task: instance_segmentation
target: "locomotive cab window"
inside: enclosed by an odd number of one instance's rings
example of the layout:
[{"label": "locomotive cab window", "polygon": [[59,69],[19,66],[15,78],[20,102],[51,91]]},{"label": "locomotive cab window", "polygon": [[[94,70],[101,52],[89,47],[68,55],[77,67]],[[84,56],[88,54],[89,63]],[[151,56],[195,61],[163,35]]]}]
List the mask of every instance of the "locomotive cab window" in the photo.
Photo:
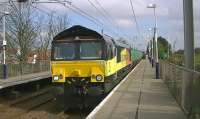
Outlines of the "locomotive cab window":
[{"label": "locomotive cab window", "polygon": [[122,48],[121,47],[117,47],[117,62],[121,62],[121,54]]},{"label": "locomotive cab window", "polygon": [[102,57],[102,43],[98,42],[83,42],[81,43],[80,44],[80,59],[101,59]]},{"label": "locomotive cab window", "polygon": [[117,49],[114,45],[112,48],[113,56],[114,58],[116,55]]},{"label": "locomotive cab window", "polygon": [[107,58],[108,60],[112,59],[112,48],[110,44],[108,44],[107,47]]},{"label": "locomotive cab window", "polygon": [[75,58],[75,44],[71,43],[58,43],[60,44],[55,44],[53,48],[53,59],[56,60],[71,60]]}]

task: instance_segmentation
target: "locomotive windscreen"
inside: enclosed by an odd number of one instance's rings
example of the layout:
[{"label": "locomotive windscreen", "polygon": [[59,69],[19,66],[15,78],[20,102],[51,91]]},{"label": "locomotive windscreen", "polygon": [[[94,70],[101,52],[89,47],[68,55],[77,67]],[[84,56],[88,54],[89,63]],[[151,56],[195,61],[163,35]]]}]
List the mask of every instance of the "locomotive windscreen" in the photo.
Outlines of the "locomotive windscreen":
[{"label": "locomotive windscreen", "polygon": [[82,42],[84,43],[80,43],[80,59],[101,59],[102,55],[102,46],[100,42]]},{"label": "locomotive windscreen", "polygon": [[71,60],[75,59],[75,44],[73,43],[58,43],[54,45],[53,50],[54,48],[53,53],[53,59],[56,60]]},{"label": "locomotive windscreen", "polygon": [[86,41],[82,42],[74,42],[66,43],[60,42],[62,43],[56,43],[52,44],[52,60],[91,60],[89,59],[94,60],[102,59],[102,44],[101,42],[91,41]]}]

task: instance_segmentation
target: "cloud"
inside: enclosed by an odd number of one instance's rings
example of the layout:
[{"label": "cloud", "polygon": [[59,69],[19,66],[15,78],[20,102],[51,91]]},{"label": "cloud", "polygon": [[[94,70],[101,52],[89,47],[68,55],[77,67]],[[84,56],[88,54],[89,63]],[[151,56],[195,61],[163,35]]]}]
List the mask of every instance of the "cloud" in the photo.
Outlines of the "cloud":
[{"label": "cloud", "polygon": [[133,23],[130,19],[118,19],[117,22],[118,26],[121,27],[133,27],[134,24]]},{"label": "cloud", "polygon": [[[135,22],[131,19],[133,19],[131,8],[129,0],[126,1],[122,0],[98,0],[101,5],[106,11],[110,16],[106,16],[109,17],[111,19],[116,19],[114,20],[118,22],[116,23],[121,23],[123,20],[123,24],[125,20],[123,19],[127,19],[125,24],[123,25],[126,25],[121,27],[126,27],[127,20],[128,21],[130,21]],[[89,0],[93,2],[93,3],[98,9],[97,11],[94,6],[93,6],[86,0],[72,0],[72,4],[78,7],[92,16],[96,17],[98,19],[102,19],[105,21],[106,21],[103,15],[102,14],[106,15],[99,5],[99,4],[96,3],[95,0]],[[135,10],[136,16],[140,17],[149,15],[148,16],[152,15],[153,11],[147,9],[146,7],[148,3],[147,0],[134,0],[133,2],[133,6]],[[56,4],[46,4],[46,6],[45,7],[52,10],[56,10],[59,12],[64,12],[66,9],[66,12],[72,12],[65,8],[65,10],[62,5]],[[167,8],[159,7],[158,10],[157,14],[161,16],[165,16],[168,15],[168,10]],[[122,25],[120,24],[119,24],[120,26]],[[99,12],[100,11],[102,12]]]},{"label": "cloud", "polygon": [[[147,6],[150,3],[155,3],[157,4],[156,13],[158,18],[158,22],[159,32],[161,35],[168,36],[165,34],[172,34],[181,35],[179,36],[181,40],[182,39],[183,35],[183,6],[182,0],[132,0],[136,16],[137,16],[141,31],[145,31],[147,30],[146,26],[153,26],[154,22],[153,14],[153,10],[152,9],[148,9]],[[108,22],[108,19],[114,23],[116,23],[121,30],[126,33],[131,37],[133,36],[133,33],[137,34],[136,27],[133,17],[129,0],[97,0],[101,5],[106,11],[107,13],[105,14],[101,7],[100,7],[96,1],[96,0],[89,0],[93,2],[93,3],[99,10],[97,10],[86,0],[71,0],[72,4],[76,6],[90,15],[103,22],[110,27],[111,26],[113,25]],[[80,19],[75,16],[76,13],[74,13],[68,9],[59,4],[44,4],[43,3],[42,8],[48,10],[54,10],[58,13],[61,14],[65,12],[69,13],[70,17],[73,17],[73,19]],[[200,15],[198,11],[200,10],[200,7],[198,7],[199,1],[196,0],[194,4],[194,8],[195,24],[199,24],[200,19]],[[196,26],[197,31],[199,34],[199,27]],[[106,15],[106,19],[102,14],[102,13]],[[84,22],[83,22],[80,24],[89,24]],[[99,12],[100,9],[101,13]]]}]

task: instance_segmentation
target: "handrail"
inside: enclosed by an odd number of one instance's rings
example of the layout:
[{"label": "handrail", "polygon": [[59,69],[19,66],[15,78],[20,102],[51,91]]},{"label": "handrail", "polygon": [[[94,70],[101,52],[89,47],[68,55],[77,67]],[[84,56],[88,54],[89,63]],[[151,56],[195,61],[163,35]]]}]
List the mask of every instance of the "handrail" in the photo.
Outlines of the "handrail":
[{"label": "handrail", "polygon": [[194,72],[195,73],[200,74],[200,72],[195,70],[189,69],[185,67],[179,65],[166,61],[161,61],[167,63],[176,67],[177,68],[190,72]]},{"label": "handrail", "polygon": [[[14,64],[7,64],[7,78],[18,76],[23,76],[21,75],[35,73],[46,71],[50,71],[50,61],[39,61],[34,64],[30,63]],[[3,65],[0,64],[0,79],[3,79]]]},{"label": "handrail", "polygon": [[[194,70],[188,69],[182,66],[179,66],[175,64],[165,61],[160,61],[160,76],[164,81],[168,87],[170,91],[179,104],[183,109],[188,116],[189,117],[193,119],[200,119],[195,117],[197,116],[200,117],[200,92],[199,94],[200,88],[200,72]],[[187,82],[187,89],[185,86]]]}]

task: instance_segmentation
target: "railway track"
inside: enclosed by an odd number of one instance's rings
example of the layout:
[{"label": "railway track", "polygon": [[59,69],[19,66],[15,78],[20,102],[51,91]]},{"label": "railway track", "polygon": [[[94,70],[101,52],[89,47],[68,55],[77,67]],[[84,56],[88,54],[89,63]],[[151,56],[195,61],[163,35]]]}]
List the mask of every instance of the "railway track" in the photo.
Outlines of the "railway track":
[{"label": "railway track", "polygon": [[68,111],[67,113],[65,112],[63,107],[59,106],[57,100],[55,100],[55,96],[52,93],[53,87],[48,87],[38,92],[32,93],[28,95],[26,95],[15,100],[7,101],[7,100],[3,102],[1,99],[0,106],[0,111],[1,119],[28,119],[32,118],[37,119],[47,119],[51,118],[56,119],[64,119],[85,118],[89,112],[85,112],[81,110],[77,109],[73,109]]},{"label": "railway track", "polygon": [[5,115],[5,119],[20,118],[21,116],[26,114],[40,107],[41,106],[45,105],[53,101],[54,100],[54,96],[51,93],[52,87],[48,87],[38,92],[33,93],[29,95],[24,96],[15,100],[10,101],[6,101],[1,103],[2,107],[0,110],[0,114],[2,112],[6,112],[3,114],[0,115]]},{"label": "railway track", "polygon": [[44,92],[46,93],[41,93],[37,95],[35,95],[31,97],[27,98],[23,100],[21,100],[11,104],[10,106],[13,107],[21,108],[26,110],[28,112],[37,108],[41,106],[46,104],[47,103],[51,102],[54,98],[49,92]]},{"label": "railway track", "polygon": [[30,95],[27,95],[15,100],[8,102],[9,107],[10,106],[14,106],[18,104],[23,103],[23,102],[31,100],[31,99],[39,97],[46,94],[50,92],[50,90],[52,90],[51,86],[50,88],[46,88],[38,92],[31,93]]}]

